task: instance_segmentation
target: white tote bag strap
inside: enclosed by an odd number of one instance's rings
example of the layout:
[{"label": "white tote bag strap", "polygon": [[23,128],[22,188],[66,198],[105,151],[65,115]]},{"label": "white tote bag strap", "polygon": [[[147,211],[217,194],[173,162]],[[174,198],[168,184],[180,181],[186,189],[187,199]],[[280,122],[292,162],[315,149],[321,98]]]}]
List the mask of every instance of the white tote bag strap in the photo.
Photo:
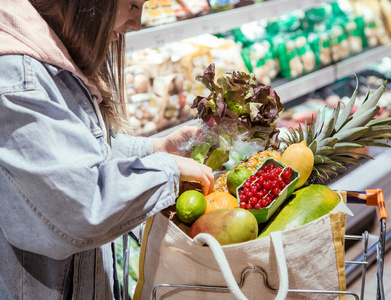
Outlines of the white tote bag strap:
[{"label": "white tote bag strap", "polygon": [[[230,267],[223,250],[221,246],[217,240],[212,236],[208,234],[202,233],[197,235],[194,239],[195,242],[201,244],[207,244],[211,250],[214,256],[229,290],[236,300],[247,300],[246,296],[242,292],[239,287],[233,275]],[[288,289],[288,275],[286,263],[281,234],[281,231],[270,234],[277,261],[279,278],[279,290],[275,300],[282,300],[286,298]]]}]

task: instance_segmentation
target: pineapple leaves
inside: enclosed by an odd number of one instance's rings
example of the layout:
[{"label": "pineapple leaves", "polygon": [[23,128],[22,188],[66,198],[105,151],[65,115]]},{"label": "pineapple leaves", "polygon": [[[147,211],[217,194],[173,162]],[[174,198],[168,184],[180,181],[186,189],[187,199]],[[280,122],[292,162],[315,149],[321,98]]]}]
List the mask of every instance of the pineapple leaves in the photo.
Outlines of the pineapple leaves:
[{"label": "pineapple leaves", "polygon": [[[322,113],[319,109],[316,121],[315,128],[316,129],[312,130],[314,138],[316,138],[321,132],[323,128],[325,117],[326,106],[325,106],[322,111]],[[312,126],[312,124],[310,125]],[[310,128],[312,129],[314,128]]]},{"label": "pineapple leaves", "polygon": [[297,130],[299,137],[299,141],[303,141],[304,139],[304,134],[301,124],[299,124],[299,126]]},{"label": "pineapple leaves", "polygon": [[[368,110],[372,108],[377,104],[385,89],[386,88],[387,80],[384,80],[382,85],[378,88],[372,96],[362,103],[362,104],[355,113],[355,114],[359,115],[362,114]],[[368,93],[369,95],[369,90]]]},{"label": "pineapple leaves", "polygon": [[334,158],[332,159],[335,161],[347,164],[350,164],[359,165],[359,164],[356,158],[350,155],[340,155],[342,156],[337,156]]},{"label": "pineapple leaves", "polygon": [[314,164],[316,165],[324,163],[328,163],[332,161],[331,160],[329,157],[322,155],[314,155]]},{"label": "pineapple leaves", "polygon": [[309,145],[309,147],[313,153],[315,156],[315,154],[317,150],[317,143],[318,142],[314,141]]},{"label": "pineapple leaves", "polygon": [[334,147],[334,146],[339,140],[339,139],[334,137],[331,137],[324,139],[319,142],[318,143],[318,147],[326,146],[333,147]]},{"label": "pineapple leaves", "polygon": [[387,125],[390,123],[391,123],[391,117],[387,117],[383,118],[377,118],[372,120],[368,122],[367,126],[372,127],[370,126]]},{"label": "pineapple leaves", "polygon": [[366,154],[357,152],[351,153],[353,152],[342,152],[340,153],[331,155],[330,158],[330,159],[340,161],[342,161],[338,158],[348,156],[357,161],[357,158],[360,158],[373,159],[372,157]]},{"label": "pineapple leaves", "polygon": [[368,128],[368,131],[360,137],[363,138],[372,138],[381,137],[387,134],[390,134],[391,132],[391,125],[378,125],[380,126],[375,126]]},{"label": "pineapple leaves", "polygon": [[389,145],[385,143],[380,142],[373,140],[369,140],[369,139],[367,140],[355,141],[363,147],[366,146],[370,146],[385,147],[390,148],[391,146],[391,145]]},{"label": "pineapple leaves", "polygon": [[339,161],[334,161],[329,158],[330,157],[319,155],[315,155],[314,158],[314,164],[316,164],[318,166],[326,165],[330,165],[338,168],[342,168],[344,169],[346,168],[343,164],[338,162]]},{"label": "pineapple leaves", "polygon": [[335,152],[334,150],[333,154],[336,154],[353,150],[358,149],[363,147],[362,145],[357,142],[358,143],[346,142],[342,142],[337,144],[334,146]]},{"label": "pineapple leaves", "polygon": [[331,134],[333,130],[334,126],[334,119],[335,121],[334,115],[330,120],[328,124],[325,127],[315,139],[318,142],[326,138],[330,137]]},{"label": "pineapple leaves", "polygon": [[316,154],[323,155],[327,156],[332,154],[333,152],[334,154],[335,149],[333,147],[325,146],[321,146],[323,147],[318,147],[316,151]]},{"label": "pineapple leaves", "polygon": [[335,130],[338,132],[346,123],[352,110],[356,100],[358,88],[358,81],[356,76],[356,87],[354,92],[347,105],[346,105],[344,110],[342,111],[338,121],[336,123]]},{"label": "pineapple leaves", "polygon": [[341,142],[348,142],[353,141],[363,136],[369,129],[368,127],[357,127],[350,130],[342,130],[336,133],[336,134],[332,136],[336,138]]},{"label": "pineapple leaves", "polygon": [[306,141],[307,145],[310,145],[313,141],[313,133],[312,126],[307,125],[307,123],[305,119],[306,129],[306,134],[307,136]]},{"label": "pineapple leaves", "polygon": [[356,113],[349,119],[345,126],[341,127],[345,130],[350,129],[357,127],[364,126],[379,112],[380,108],[381,107],[375,106],[362,113],[363,114],[356,115]]}]

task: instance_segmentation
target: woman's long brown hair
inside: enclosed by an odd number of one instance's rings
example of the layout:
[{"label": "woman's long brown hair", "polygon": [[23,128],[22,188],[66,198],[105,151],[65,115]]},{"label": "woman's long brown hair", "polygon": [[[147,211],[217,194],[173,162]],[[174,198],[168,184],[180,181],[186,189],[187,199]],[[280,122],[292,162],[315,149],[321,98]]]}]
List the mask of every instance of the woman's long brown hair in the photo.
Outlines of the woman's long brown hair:
[{"label": "woman's long brown hair", "polygon": [[126,108],[124,70],[124,62],[125,40],[122,35],[115,43],[110,41],[115,19],[117,7],[117,0],[29,0],[57,35],[68,50],[71,57],[74,62],[88,79],[95,82],[102,95],[103,100],[100,106],[103,115],[113,128],[118,131],[126,131]]}]

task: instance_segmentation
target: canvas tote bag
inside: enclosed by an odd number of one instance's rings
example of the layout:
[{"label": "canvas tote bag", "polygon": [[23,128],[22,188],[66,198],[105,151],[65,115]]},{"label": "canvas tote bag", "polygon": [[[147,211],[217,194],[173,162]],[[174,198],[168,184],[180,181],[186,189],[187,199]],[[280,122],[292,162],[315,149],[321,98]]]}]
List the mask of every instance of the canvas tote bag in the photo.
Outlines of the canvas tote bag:
[{"label": "canvas tote bag", "polygon": [[[332,212],[310,223],[295,229],[273,233],[270,236],[238,244],[222,246],[209,234],[199,234],[193,241],[185,232],[164,213],[159,213],[147,220],[141,245],[139,278],[133,299],[149,300],[154,298],[186,300],[191,299],[335,299],[345,299],[345,295],[309,294],[287,292],[289,290],[311,290],[346,291],[346,284],[344,258],[344,239],[346,218],[343,212]],[[266,274],[268,283],[276,292],[267,288],[259,266]],[[188,289],[188,286],[209,286],[205,289]],[[242,286],[238,288],[244,269],[246,272]]]}]

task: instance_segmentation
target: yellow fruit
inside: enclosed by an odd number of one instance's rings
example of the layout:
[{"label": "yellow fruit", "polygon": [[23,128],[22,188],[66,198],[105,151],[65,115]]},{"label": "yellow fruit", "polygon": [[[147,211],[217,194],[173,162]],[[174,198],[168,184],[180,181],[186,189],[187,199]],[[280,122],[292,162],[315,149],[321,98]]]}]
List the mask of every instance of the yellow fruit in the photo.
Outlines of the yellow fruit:
[{"label": "yellow fruit", "polygon": [[206,200],[204,195],[198,191],[192,190],[188,190],[181,194],[177,200],[176,205],[176,212],[181,221],[185,223],[192,223],[202,215],[204,214],[207,206]]},{"label": "yellow fruit", "polygon": [[207,204],[205,213],[219,209],[229,209],[238,208],[238,200],[228,192],[223,192],[215,191],[217,192],[213,192],[205,197]]},{"label": "yellow fruit", "polygon": [[298,183],[296,185],[296,189],[304,185],[307,180],[312,172],[314,165],[314,156],[312,151],[307,145],[305,140],[299,143],[295,143],[289,146],[283,153],[281,157],[280,162],[287,166],[288,166],[299,172],[300,176]]},{"label": "yellow fruit", "polygon": [[227,186],[228,190],[232,195],[236,196],[236,190],[238,186],[239,186],[247,179],[252,175],[251,171],[245,168],[238,168],[233,170],[228,174],[227,181]]},{"label": "yellow fruit", "polygon": [[219,191],[228,192],[227,183],[227,178],[230,173],[235,169],[240,168],[245,168],[249,170],[253,173],[267,158],[273,158],[279,161],[281,156],[282,155],[278,152],[273,150],[265,150],[267,151],[262,151],[255,154],[248,159],[244,161],[243,161],[233,168],[225,173],[219,178],[214,182],[214,190],[212,191]]}]

